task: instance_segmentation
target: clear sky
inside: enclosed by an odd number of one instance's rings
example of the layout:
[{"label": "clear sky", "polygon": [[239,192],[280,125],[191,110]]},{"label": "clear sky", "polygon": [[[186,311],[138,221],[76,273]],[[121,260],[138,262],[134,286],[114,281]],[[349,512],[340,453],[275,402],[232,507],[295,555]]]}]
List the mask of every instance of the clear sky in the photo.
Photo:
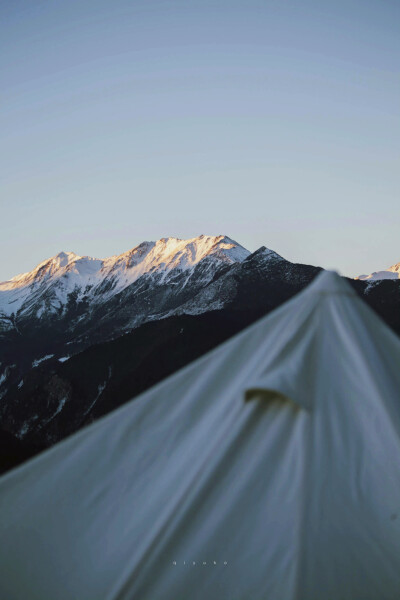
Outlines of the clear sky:
[{"label": "clear sky", "polygon": [[385,268],[400,260],[400,1],[394,0],[5,0],[0,3],[0,67],[1,71],[0,156],[1,184],[0,281],[31,268],[61,250],[99,257],[120,253],[144,241],[170,236],[188,238],[203,234],[227,234],[252,251],[265,244],[290,260],[335,268],[350,276]]}]

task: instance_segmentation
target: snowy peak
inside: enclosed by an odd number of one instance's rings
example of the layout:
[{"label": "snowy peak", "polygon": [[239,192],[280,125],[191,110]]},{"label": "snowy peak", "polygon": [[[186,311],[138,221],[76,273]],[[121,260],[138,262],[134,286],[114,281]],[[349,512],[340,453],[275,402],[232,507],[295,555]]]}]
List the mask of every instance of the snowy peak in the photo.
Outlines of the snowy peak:
[{"label": "snowy peak", "polygon": [[400,276],[400,263],[397,263],[389,268],[388,271],[395,273],[399,278]]},{"label": "snowy peak", "polygon": [[[20,311],[34,311],[38,317],[43,311],[58,312],[68,300],[68,296],[73,292],[77,300],[85,296],[95,302],[107,299],[120,292],[143,276],[150,278],[157,284],[166,284],[183,273],[188,273],[186,282],[201,262],[208,273],[206,279],[211,279],[216,270],[224,264],[231,264],[245,260],[251,253],[227,236],[202,236],[186,240],[175,238],[163,238],[155,242],[143,242],[126,253],[101,260],[64,251],[42,262],[30,272],[19,275],[6,282],[0,283],[0,312],[6,315]],[[41,298],[46,299],[46,310],[41,305]]]},{"label": "snowy peak", "polygon": [[76,260],[81,258],[73,252],[65,252],[63,251],[59,253],[56,256],[51,259],[50,259],[55,266],[59,268],[64,267],[73,262]]},{"label": "snowy peak", "polygon": [[148,274],[161,275],[164,282],[171,274],[192,270],[201,262],[206,259],[211,260],[216,264],[223,263],[231,264],[235,262],[241,262],[251,253],[243,247],[226,236],[202,236],[186,240],[175,238],[162,238],[155,242],[144,242],[131,250],[116,257],[111,257],[103,261],[102,272],[116,278],[116,287],[120,289],[132,283],[144,275]]},{"label": "snowy peak", "polygon": [[250,252],[226,236],[208,236],[202,235],[193,239],[185,240],[174,238],[162,238],[156,242],[144,242],[131,250],[117,257],[112,257],[104,261],[105,265],[111,267],[124,266],[129,269],[141,266],[140,273],[150,272],[156,269],[162,271],[175,269],[186,270],[194,267],[202,260],[208,256],[214,256],[229,263],[240,262],[248,256]]},{"label": "snowy peak", "polygon": [[[67,252],[61,251],[56,255],[42,262],[30,272],[23,275],[36,275],[40,273],[47,272],[51,272],[53,273],[58,270],[66,267],[77,260],[81,259],[82,257],[73,252]],[[17,276],[18,278],[23,276]],[[13,278],[15,281],[17,278]]]},{"label": "snowy peak", "polygon": [[164,238],[155,244],[155,253],[161,265],[165,266],[164,268],[172,269],[177,268],[185,270],[195,267],[198,263],[208,257],[214,257],[222,261],[228,263],[241,262],[251,253],[236,242],[225,236],[209,236],[201,235],[199,237],[187,240],[183,240],[175,238]]},{"label": "snowy peak", "polygon": [[279,254],[272,250],[264,246],[262,246],[252,254],[250,255],[252,260],[256,258],[261,261],[265,263],[271,260],[275,260],[286,261]]},{"label": "snowy peak", "polygon": [[215,240],[215,241],[209,253],[211,255],[213,254],[221,258],[225,257],[227,262],[231,263],[236,262],[241,262],[247,258],[251,253],[242,246],[230,238],[226,236],[219,236],[216,238],[211,238]]},{"label": "snowy peak", "polygon": [[66,267],[73,262],[81,258],[73,252],[60,252],[55,256],[40,263],[32,271],[15,276],[9,281],[0,283],[0,290],[9,290],[28,285],[35,280],[43,279],[46,276],[52,275],[64,267]]},{"label": "snowy peak", "polygon": [[374,281],[386,279],[400,279],[400,263],[396,263],[398,264],[393,265],[387,269],[382,271],[374,272],[368,275],[361,275],[355,278],[356,279],[367,281]]},{"label": "snowy peak", "polygon": [[37,265],[32,271],[15,276],[9,281],[0,283],[0,291],[12,290],[23,287],[50,277],[58,278],[68,273],[84,277],[97,274],[100,280],[108,275],[120,275],[125,283],[131,283],[144,274],[157,271],[162,272],[178,269],[183,271],[194,267],[201,261],[207,257],[214,257],[218,260],[229,264],[242,261],[251,253],[238,243],[225,236],[208,236],[202,235],[196,238],[185,240],[174,238],[163,238],[155,242],[146,241],[125,253],[101,260],[86,256],[82,257],[73,252],[61,252]]}]

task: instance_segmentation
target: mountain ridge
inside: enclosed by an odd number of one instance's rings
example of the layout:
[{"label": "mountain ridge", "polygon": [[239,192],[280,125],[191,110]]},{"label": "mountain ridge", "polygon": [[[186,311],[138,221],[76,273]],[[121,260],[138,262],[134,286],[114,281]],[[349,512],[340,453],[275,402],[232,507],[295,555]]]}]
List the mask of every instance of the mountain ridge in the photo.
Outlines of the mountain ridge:
[{"label": "mountain ridge", "polygon": [[173,276],[174,272],[190,272],[200,263],[208,258],[222,264],[231,264],[245,259],[251,253],[227,236],[201,236],[185,240],[174,238],[162,238],[155,242],[143,242],[126,252],[103,259],[79,255],[73,252],[63,252],[43,261],[30,271],[16,276],[7,281],[0,283],[0,315],[6,318],[14,314],[32,313],[39,318],[45,313],[56,312],[67,302],[69,293],[75,293],[77,298],[87,296],[94,302],[101,296],[109,298],[134,283],[143,275],[160,274],[164,282]]}]

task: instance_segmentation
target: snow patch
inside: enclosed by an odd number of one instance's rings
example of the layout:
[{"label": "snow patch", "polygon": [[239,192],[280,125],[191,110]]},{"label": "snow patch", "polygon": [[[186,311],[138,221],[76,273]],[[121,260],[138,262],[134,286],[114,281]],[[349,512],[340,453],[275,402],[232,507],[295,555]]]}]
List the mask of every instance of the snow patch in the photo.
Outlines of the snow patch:
[{"label": "snow patch", "polygon": [[49,420],[49,421],[51,420],[57,415],[61,412],[68,398],[68,396],[64,396],[60,401],[58,406],[55,412]]},{"label": "snow patch", "polygon": [[98,388],[98,392],[95,398],[91,404],[89,405],[88,409],[84,412],[84,416],[86,416],[91,410],[95,404],[106,387],[106,383],[108,382],[104,382],[104,383],[99,385]]},{"label": "snow patch", "polygon": [[17,435],[18,438],[22,438],[28,433],[30,426],[30,424],[27,420],[27,423],[26,421],[18,432]]},{"label": "snow patch", "polygon": [[40,363],[53,357],[55,355],[53,354],[48,354],[32,362],[32,366],[33,368],[37,367]]},{"label": "snow patch", "polygon": [[111,364],[108,368],[108,375],[107,380],[103,382],[104,383],[98,385],[97,394],[93,401],[89,406],[85,412],[84,415],[85,416],[90,412],[105,389],[108,382],[111,378],[112,374],[112,367]]},{"label": "snow patch", "polygon": [[41,429],[47,425],[61,412],[65,405],[68,398],[68,395],[62,397],[55,412],[46,420],[40,425],[39,429]]},{"label": "snow patch", "polygon": [[23,424],[19,431],[16,434],[16,438],[17,436],[20,440],[21,439],[30,431],[32,425],[37,421],[39,417],[36,415],[31,418],[25,422]]}]

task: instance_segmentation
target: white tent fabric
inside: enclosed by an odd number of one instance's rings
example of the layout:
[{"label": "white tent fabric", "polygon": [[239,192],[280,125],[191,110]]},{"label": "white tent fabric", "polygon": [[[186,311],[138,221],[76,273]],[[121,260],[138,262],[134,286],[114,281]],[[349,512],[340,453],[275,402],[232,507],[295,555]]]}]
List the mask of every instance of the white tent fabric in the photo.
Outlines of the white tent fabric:
[{"label": "white tent fabric", "polygon": [[0,598],[7,600],[396,600],[400,599],[400,341],[338,275],[324,272],[303,292],[265,318],[115,412],[0,479]]}]

